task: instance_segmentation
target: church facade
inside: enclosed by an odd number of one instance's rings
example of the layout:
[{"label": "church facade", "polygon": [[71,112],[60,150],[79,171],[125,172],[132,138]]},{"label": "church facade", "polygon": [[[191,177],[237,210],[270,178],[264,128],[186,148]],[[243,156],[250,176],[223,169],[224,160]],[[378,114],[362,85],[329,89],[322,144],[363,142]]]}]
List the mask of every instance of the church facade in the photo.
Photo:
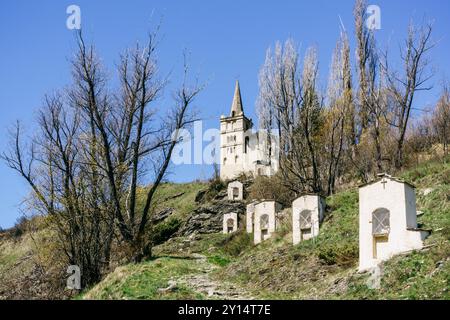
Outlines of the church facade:
[{"label": "church facade", "polygon": [[255,132],[253,129],[253,123],[251,119],[247,118],[244,112],[239,83],[237,80],[230,114],[227,118],[227,116],[222,115],[220,121],[220,176],[222,180],[230,180],[235,178],[242,174],[249,174],[255,176],[273,176],[277,171],[279,166],[278,159],[278,141],[277,137],[266,132],[262,131]]}]

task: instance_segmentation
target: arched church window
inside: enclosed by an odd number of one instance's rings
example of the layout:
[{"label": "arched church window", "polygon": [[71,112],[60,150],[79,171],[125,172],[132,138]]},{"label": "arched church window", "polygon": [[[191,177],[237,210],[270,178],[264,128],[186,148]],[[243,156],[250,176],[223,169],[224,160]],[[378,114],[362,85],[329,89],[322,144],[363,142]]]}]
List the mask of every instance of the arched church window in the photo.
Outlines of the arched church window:
[{"label": "arched church window", "polygon": [[311,229],[312,225],[312,218],[311,220],[312,214],[310,210],[305,210],[301,212],[300,213],[299,217],[300,229],[303,230]]},{"label": "arched church window", "polygon": [[225,164],[226,166],[227,158],[224,158],[223,162],[224,166]]},{"label": "arched church window", "polygon": [[388,235],[390,232],[390,211],[384,208],[380,208],[373,212],[372,217],[372,231],[373,235],[378,236]]},{"label": "arched church window", "polygon": [[263,214],[260,218],[260,222],[261,230],[268,230],[269,228],[269,216],[267,214]]},{"label": "arched church window", "polygon": [[227,232],[230,233],[234,231],[234,219],[230,218],[227,221]]}]

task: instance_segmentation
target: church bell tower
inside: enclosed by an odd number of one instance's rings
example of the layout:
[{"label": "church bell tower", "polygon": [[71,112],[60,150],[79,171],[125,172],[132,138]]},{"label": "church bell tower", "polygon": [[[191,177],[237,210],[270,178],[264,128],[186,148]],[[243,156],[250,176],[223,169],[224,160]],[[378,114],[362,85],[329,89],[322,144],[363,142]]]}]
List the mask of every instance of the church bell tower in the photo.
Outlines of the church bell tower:
[{"label": "church bell tower", "polygon": [[229,180],[235,178],[246,170],[246,163],[248,162],[249,144],[249,138],[246,134],[246,132],[253,127],[252,121],[245,116],[242,101],[239,83],[240,82],[236,81],[235,90],[229,117],[222,116],[220,120],[221,127],[220,142],[220,159],[221,163],[220,170],[220,176],[222,180]]}]

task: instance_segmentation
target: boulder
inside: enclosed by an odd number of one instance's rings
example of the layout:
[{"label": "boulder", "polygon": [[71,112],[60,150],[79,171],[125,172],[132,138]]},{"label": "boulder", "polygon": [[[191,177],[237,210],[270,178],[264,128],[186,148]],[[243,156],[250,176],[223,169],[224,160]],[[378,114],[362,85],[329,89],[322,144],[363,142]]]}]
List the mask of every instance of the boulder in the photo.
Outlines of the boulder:
[{"label": "boulder", "polygon": [[173,208],[167,208],[159,212],[153,216],[152,220],[154,223],[158,223],[163,221],[169,217],[169,216],[173,214],[174,210]]},{"label": "boulder", "polygon": [[195,198],[195,202],[198,203],[203,202],[203,200],[207,192],[207,190],[200,190],[197,194]]},{"label": "boulder", "polygon": [[194,210],[183,224],[177,233],[178,236],[188,236],[195,233],[200,234],[220,233],[223,228],[223,215],[231,212],[235,212],[241,217],[240,221],[243,221],[242,217],[245,213],[245,206],[243,202],[220,201],[215,201],[201,206]]}]

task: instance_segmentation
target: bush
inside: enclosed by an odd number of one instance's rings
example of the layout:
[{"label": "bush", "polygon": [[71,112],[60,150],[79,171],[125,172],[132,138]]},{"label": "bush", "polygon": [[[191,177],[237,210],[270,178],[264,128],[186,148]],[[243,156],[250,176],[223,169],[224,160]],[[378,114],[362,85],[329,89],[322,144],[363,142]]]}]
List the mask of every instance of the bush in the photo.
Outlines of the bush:
[{"label": "bush", "polygon": [[450,169],[446,170],[446,171],[442,173],[442,184],[450,184]]},{"label": "bush", "polygon": [[8,237],[15,239],[19,238],[26,233],[29,227],[29,223],[30,221],[25,217],[22,217],[18,218],[14,226],[11,228],[7,230],[0,230],[0,234],[3,233]]},{"label": "bush", "polygon": [[207,190],[205,191],[203,196],[199,199],[198,200],[202,202],[207,202],[215,198],[220,192],[226,188],[226,187],[225,183],[221,180],[219,179],[215,179],[210,182],[210,183]]},{"label": "bush", "polygon": [[337,244],[333,243],[328,244],[324,243],[321,243],[318,248],[318,252],[317,256],[323,264],[328,265],[348,266],[352,265],[357,262],[358,258],[358,247],[351,244],[345,244],[341,243]]},{"label": "bush", "polygon": [[158,245],[163,243],[167,241],[172,235],[176,233],[181,225],[181,221],[177,218],[170,218],[168,221],[157,224],[154,228],[151,236],[153,244],[154,245]]},{"label": "bush", "polygon": [[292,208],[288,208],[283,211],[277,218],[277,225],[276,240],[281,240],[285,238],[288,234],[292,232],[293,228],[292,219]]},{"label": "bush", "polygon": [[253,244],[251,236],[246,232],[244,231],[240,231],[240,232],[232,234],[232,235],[223,241],[221,245],[223,246],[223,251],[231,256],[237,256],[247,248],[251,247]]},{"label": "bush", "polygon": [[216,255],[208,257],[208,262],[215,264],[219,266],[223,267],[227,265],[231,262],[231,260],[225,257],[219,255]]},{"label": "bush", "polygon": [[260,176],[255,178],[253,185],[251,186],[249,195],[250,199],[265,199],[270,200],[275,199],[286,207],[290,207],[292,205],[292,201],[295,197],[295,194],[283,184],[283,180],[278,176],[268,177]]}]

